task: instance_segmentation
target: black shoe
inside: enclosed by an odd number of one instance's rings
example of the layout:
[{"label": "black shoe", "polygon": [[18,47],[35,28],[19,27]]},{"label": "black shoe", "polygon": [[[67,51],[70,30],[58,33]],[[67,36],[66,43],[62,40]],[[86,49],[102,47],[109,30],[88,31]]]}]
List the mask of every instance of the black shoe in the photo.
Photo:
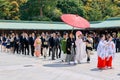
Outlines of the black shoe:
[{"label": "black shoe", "polygon": [[63,59],[61,62],[65,62]]},{"label": "black shoe", "polygon": [[46,56],[44,56],[44,59],[46,59]]}]

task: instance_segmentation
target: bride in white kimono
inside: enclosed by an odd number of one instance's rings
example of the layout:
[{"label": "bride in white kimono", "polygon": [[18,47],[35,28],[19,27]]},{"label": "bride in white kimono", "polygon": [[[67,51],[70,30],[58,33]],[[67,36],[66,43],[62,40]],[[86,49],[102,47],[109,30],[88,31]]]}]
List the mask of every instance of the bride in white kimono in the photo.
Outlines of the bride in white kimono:
[{"label": "bride in white kimono", "polygon": [[82,37],[82,32],[78,31],[76,33],[76,42],[75,40],[76,48],[76,52],[75,59],[75,63],[79,63],[80,64],[82,59],[86,57],[86,44],[87,43],[83,42]]}]

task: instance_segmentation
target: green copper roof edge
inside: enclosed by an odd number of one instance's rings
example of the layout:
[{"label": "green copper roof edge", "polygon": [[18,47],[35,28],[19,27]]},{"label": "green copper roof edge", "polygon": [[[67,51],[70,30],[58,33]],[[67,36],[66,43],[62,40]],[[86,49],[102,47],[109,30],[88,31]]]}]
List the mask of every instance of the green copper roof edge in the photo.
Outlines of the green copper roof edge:
[{"label": "green copper roof edge", "polygon": [[[64,22],[60,22],[50,21],[32,21],[18,20],[0,20],[0,22],[13,23],[36,23],[41,24],[39,23],[46,24],[64,24]],[[106,20],[105,21],[111,21],[116,20],[120,20],[120,17],[112,17]],[[94,24],[104,22],[104,21],[90,21],[90,24]]]},{"label": "green copper roof edge", "polygon": [[[28,21],[16,20],[0,20],[0,22],[13,23],[36,23],[41,24],[39,23],[48,24],[66,24],[63,22],[59,22],[47,21]],[[91,21],[90,23],[92,24],[104,22],[102,21]]]}]

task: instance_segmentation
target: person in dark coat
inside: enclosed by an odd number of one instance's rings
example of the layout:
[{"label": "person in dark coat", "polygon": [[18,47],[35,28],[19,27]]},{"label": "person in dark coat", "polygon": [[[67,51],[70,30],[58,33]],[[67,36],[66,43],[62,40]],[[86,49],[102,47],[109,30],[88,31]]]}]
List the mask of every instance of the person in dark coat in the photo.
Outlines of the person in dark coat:
[{"label": "person in dark coat", "polygon": [[48,39],[49,45],[49,56],[51,56],[51,54],[53,46],[53,34],[51,34],[49,40]]},{"label": "person in dark coat", "polygon": [[116,48],[117,52],[120,52],[120,36],[118,36],[116,40]]},{"label": "person in dark coat", "polygon": [[96,34],[94,34],[93,41],[94,39],[93,43],[94,47],[93,47],[96,51],[97,49],[97,47],[100,39],[98,35]]},{"label": "person in dark coat", "polygon": [[4,51],[5,53],[6,47],[6,42],[7,38],[6,34],[3,34],[2,39],[2,51]]},{"label": "person in dark coat", "polygon": [[[117,46],[117,38],[116,33],[112,33],[113,40],[111,40],[115,43],[115,47],[118,47]],[[116,52],[118,52],[117,49],[118,48],[116,48]]]},{"label": "person in dark coat", "polygon": [[53,41],[54,45],[53,48],[53,52],[52,56],[55,57],[55,52],[56,54],[56,58],[60,57],[58,55],[58,51],[60,43],[56,33],[53,33]]},{"label": "person in dark coat", "polygon": [[25,33],[25,54],[26,56],[26,52],[27,50],[27,55],[29,55],[29,38],[27,33]]},{"label": "person in dark coat", "polygon": [[59,58],[61,58],[61,44],[60,43],[62,39],[61,35],[58,31],[57,36],[57,37],[59,41],[58,46],[59,52],[58,56],[59,54]]},{"label": "person in dark coat", "polygon": [[14,53],[14,46],[15,40],[14,42],[15,34],[13,32],[10,36],[10,40],[11,52]]},{"label": "person in dark coat", "polygon": [[73,33],[70,33],[68,40],[67,38],[66,50],[67,48],[67,52],[66,63],[67,61],[70,65],[70,61],[74,61],[75,55],[75,38],[73,37]]},{"label": "person in dark coat", "polygon": [[42,42],[41,49],[41,55],[43,55],[43,38],[45,35],[44,31],[43,33],[42,31],[41,37],[42,38],[40,38]]},{"label": "person in dark coat", "polygon": [[16,50],[17,54],[21,53],[19,52],[19,48],[20,40],[18,35],[17,33],[14,39],[14,54]]},{"label": "person in dark coat", "polygon": [[20,53],[21,51],[23,55],[24,53],[25,49],[24,51],[25,43],[25,38],[24,34],[26,33],[23,32],[20,37]]},{"label": "person in dark coat", "polygon": [[31,55],[34,56],[34,42],[36,38],[34,33],[32,33],[30,38],[29,39],[30,46],[31,50]]},{"label": "person in dark coat", "polygon": [[59,43],[59,39],[57,37],[56,33],[53,33],[53,38],[52,36],[49,40],[50,47],[52,50],[52,60],[55,60],[55,52],[56,54],[56,58],[58,58],[58,53]]}]

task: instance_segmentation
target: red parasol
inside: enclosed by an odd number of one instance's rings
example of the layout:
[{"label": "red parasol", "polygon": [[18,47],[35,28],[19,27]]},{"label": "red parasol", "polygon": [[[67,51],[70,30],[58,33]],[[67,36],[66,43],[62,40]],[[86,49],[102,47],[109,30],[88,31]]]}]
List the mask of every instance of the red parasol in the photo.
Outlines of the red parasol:
[{"label": "red parasol", "polygon": [[74,27],[81,28],[89,28],[90,27],[90,23],[85,19],[79,16],[80,15],[68,14],[63,14],[61,17],[62,20],[66,23]]}]

